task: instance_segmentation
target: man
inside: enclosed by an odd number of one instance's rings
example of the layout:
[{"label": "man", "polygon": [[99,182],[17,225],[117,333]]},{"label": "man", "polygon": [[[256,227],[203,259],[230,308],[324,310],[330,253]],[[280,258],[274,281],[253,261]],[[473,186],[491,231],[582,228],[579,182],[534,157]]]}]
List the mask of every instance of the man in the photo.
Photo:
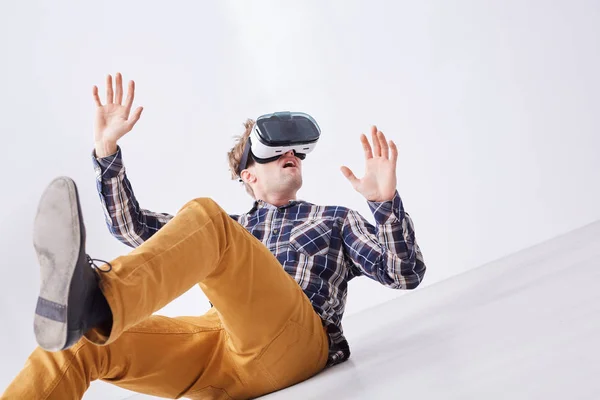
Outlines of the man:
[{"label": "man", "polygon": [[[114,91],[111,75],[107,79],[107,100],[103,106],[94,85],[93,95],[96,103],[94,161],[98,178],[98,188],[110,231],[120,240],[136,249],[109,263],[91,259],[85,252],[85,233],[76,186],[69,178],[58,178],[51,183],[42,196],[35,223],[34,243],[41,267],[42,281],[34,325],[39,347],[31,355],[24,368],[4,393],[5,399],[80,399],[92,380],[100,379],[137,392],[170,398],[215,399],[242,399],[255,397],[295,384],[316,374],[324,368],[346,360],[351,355],[341,325],[349,279],[363,274],[391,288],[412,290],[422,281],[425,269],[412,224],[396,190],[397,147],[380,132],[372,128],[372,146],[363,134],[361,138],[366,160],[365,176],[359,180],[346,166],[341,169],[356,190],[366,197],[377,223],[374,227],[356,212],[343,207],[315,205],[295,198],[302,184],[302,161],[318,140],[320,129],[308,114],[276,113],[245,123],[245,132],[228,155],[233,177],[241,180],[255,200],[252,210],[242,215],[228,215],[211,199],[190,200],[175,216],[143,210],[138,204],[126,175],[118,140],[131,130],[141,115],[142,107],[131,112],[135,84],[130,81],[127,97],[123,105],[122,77],[117,73]],[[171,318],[152,314],[198,283],[214,307],[202,316]]]}]

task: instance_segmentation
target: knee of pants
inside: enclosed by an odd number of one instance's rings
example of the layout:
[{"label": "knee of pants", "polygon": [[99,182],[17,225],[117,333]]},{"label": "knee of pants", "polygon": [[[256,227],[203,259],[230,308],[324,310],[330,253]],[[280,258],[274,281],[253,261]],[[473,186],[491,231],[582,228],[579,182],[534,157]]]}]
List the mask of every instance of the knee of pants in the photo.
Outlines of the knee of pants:
[{"label": "knee of pants", "polygon": [[219,205],[216,201],[211,198],[203,197],[201,198],[196,198],[187,202],[180,210],[181,211],[187,208],[200,206],[203,209],[210,213],[218,213],[216,212],[226,213]]}]

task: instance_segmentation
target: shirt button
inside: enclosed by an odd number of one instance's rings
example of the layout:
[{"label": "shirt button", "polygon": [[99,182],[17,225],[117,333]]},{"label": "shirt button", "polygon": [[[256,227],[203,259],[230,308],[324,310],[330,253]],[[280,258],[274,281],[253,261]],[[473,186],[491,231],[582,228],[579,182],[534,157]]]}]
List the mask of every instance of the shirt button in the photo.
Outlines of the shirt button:
[{"label": "shirt button", "polygon": [[274,234],[278,234],[279,230],[277,229],[276,228],[273,232]]}]

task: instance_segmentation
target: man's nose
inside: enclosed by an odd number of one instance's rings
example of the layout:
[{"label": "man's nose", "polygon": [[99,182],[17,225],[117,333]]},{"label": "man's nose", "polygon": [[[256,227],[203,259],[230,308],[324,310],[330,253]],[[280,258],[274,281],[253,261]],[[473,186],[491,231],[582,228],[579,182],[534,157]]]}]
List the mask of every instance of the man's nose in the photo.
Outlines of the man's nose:
[{"label": "man's nose", "polygon": [[295,152],[294,150],[290,150],[285,153],[283,154],[287,156],[288,155],[295,156]]}]

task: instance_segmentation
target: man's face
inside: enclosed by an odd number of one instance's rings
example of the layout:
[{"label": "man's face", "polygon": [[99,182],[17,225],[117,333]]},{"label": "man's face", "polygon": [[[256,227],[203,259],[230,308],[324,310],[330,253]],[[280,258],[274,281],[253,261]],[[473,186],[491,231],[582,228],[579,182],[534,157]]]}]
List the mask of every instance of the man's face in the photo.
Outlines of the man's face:
[{"label": "man's face", "polygon": [[251,168],[253,173],[256,177],[255,185],[261,193],[267,194],[272,193],[287,193],[294,194],[302,187],[302,162],[299,158],[295,156],[293,151],[289,151],[282,156],[277,160],[264,164],[260,164],[255,162]]}]

